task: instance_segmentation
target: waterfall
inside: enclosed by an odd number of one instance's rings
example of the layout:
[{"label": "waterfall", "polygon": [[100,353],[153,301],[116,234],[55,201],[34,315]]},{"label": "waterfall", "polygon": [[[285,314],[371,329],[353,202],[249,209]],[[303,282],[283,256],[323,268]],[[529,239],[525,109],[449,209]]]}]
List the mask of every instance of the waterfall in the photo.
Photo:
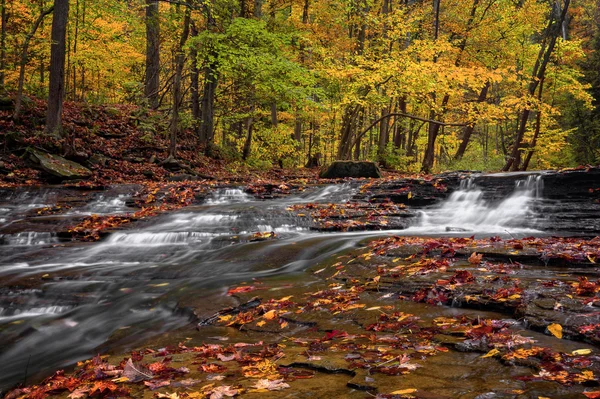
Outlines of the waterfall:
[{"label": "waterfall", "polygon": [[530,175],[525,179],[516,181],[514,189],[512,193],[498,202],[494,202],[484,199],[484,191],[476,183],[476,178],[471,177],[460,182],[459,189],[451,194],[449,198],[439,205],[425,210],[421,212],[417,225],[408,229],[420,232],[446,232],[450,231],[488,233],[505,233],[534,231],[537,216],[532,207],[536,200],[541,199],[543,190],[543,178],[538,175]]}]

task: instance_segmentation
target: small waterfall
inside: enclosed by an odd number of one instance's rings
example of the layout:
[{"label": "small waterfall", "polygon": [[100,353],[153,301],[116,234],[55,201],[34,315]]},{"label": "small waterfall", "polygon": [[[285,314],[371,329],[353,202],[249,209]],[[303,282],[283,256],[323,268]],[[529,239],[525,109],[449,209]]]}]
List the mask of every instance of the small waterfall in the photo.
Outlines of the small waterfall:
[{"label": "small waterfall", "polygon": [[59,242],[58,241],[56,235],[57,234],[46,232],[23,232],[21,233],[0,235],[0,243],[4,245],[19,246],[24,246],[45,245]]},{"label": "small waterfall", "polygon": [[254,197],[252,197],[239,188],[237,189],[227,188],[229,189],[220,189],[214,192],[211,197],[207,198],[206,204],[211,205],[219,205],[233,203],[242,203],[252,201]]},{"label": "small waterfall", "polygon": [[84,213],[101,214],[118,213],[122,213],[127,211],[127,207],[126,202],[129,197],[128,195],[121,194],[114,198],[110,199],[105,197],[104,195],[100,195],[97,199],[87,205],[84,209],[85,209]]},{"label": "small waterfall", "polygon": [[421,212],[418,225],[408,229],[425,232],[462,231],[490,233],[502,233],[527,230],[535,227],[536,214],[532,209],[533,202],[541,198],[543,190],[543,178],[538,175],[530,175],[526,179],[516,181],[514,190],[509,196],[496,203],[489,202],[484,199],[484,192],[476,183],[476,178],[471,177],[460,182],[459,189],[451,194],[449,198],[439,205]]}]

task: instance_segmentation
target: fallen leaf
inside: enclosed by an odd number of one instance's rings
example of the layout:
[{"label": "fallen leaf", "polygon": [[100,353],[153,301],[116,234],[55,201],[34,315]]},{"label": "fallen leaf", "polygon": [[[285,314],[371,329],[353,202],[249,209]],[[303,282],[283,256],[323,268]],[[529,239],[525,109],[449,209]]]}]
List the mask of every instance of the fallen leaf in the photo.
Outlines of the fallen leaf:
[{"label": "fallen leaf", "polygon": [[222,386],[214,388],[211,392],[210,390],[210,399],[221,399],[224,397],[232,397],[238,394],[239,394],[239,390],[235,389],[230,386]]},{"label": "fallen leaf", "polygon": [[272,391],[285,389],[290,387],[290,385],[284,382],[283,383],[283,379],[272,380],[264,379],[259,379],[252,387],[258,390],[268,390]]},{"label": "fallen leaf", "polygon": [[500,352],[498,349],[495,348],[491,350],[486,354],[480,357],[484,358],[487,358],[492,357],[501,353]]},{"label": "fallen leaf", "polygon": [[583,392],[583,395],[590,399],[600,399],[600,391],[590,391],[586,392]]},{"label": "fallen leaf", "polygon": [[580,356],[584,355],[588,355],[592,353],[593,352],[589,349],[580,349],[572,351],[572,355]]},{"label": "fallen leaf", "polygon": [[417,389],[416,389],[412,388],[414,389],[409,389],[399,390],[391,392],[392,395],[405,395],[413,393],[417,391]]},{"label": "fallen leaf", "polygon": [[562,339],[563,335],[563,329],[561,325],[556,323],[552,323],[554,324],[550,324],[547,328],[549,332],[557,338]]},{"label": "fallen leaf", "polygon": [[469,263],[474,264],[479,264],[482,260],[483,254],[478,254],[475,252],[474,252],[469,256],[468,261]]}]

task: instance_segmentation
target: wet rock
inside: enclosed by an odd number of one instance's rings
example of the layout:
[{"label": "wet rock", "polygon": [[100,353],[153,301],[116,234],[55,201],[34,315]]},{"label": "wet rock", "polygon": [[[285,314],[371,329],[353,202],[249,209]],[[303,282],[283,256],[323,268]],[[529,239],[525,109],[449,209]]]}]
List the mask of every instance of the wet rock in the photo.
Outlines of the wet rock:
[{"label": "wet rock", "polygon": [[380,169],[374,162],[360,161],[335,161],[326,169],[321,172],[319,176],[321,178],[333,179],[342,178],[381,178],[382,176]]},{"label": "wet rock", "polygon": [[64,180],[88,179],[92,173],[90,170],[79,164],[59,156],[35,150],[29,151],[31,161],[40,169],[47,173]]}]

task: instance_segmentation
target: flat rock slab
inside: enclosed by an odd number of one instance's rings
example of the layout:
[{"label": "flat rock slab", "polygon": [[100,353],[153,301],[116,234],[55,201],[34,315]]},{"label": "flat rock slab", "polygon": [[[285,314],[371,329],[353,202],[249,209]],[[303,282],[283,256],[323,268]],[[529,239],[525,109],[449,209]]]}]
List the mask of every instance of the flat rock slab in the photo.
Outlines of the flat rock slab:
[{"label": "flat rock slab", "polygon": [[326,169],[321,172],[319,176],[321,178],[333,179],[340,178],[381,178],[382,176],[380,169],[374,162],[362,161],[335,161]]},{"label": "flat rock slab", "polygon": [[38,168],[54,176],[67,180],[85,179],[91,176],[92,172],[83,166],[75,162],[71,161],[59,156],[34,150],[30,151],[30,159],[36,164]]}]

